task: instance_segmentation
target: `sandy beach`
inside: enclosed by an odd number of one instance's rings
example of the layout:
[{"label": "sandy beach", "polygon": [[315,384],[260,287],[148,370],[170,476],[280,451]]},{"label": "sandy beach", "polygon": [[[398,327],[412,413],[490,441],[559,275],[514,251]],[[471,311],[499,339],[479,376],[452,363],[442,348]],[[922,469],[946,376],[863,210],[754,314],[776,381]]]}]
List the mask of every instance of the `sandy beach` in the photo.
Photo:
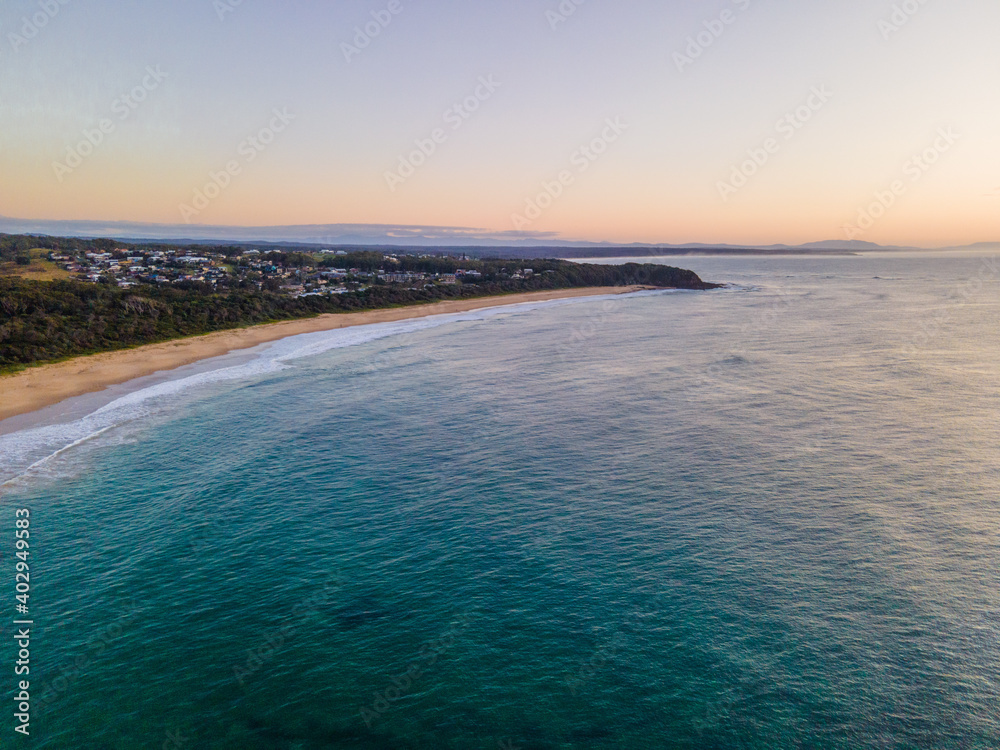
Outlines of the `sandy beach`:
[{"label": "sandy beach", "polygon": [[35,367],[0,378],[0,420],[35,411],[73,397],[102,390],[110,386],[162,371],[167,371],[205,359],[300,334],[442,314],[447,314],[512,304],[608,294],[625,294],[650,287],[630,287],[580,288],[507,295],[353,313],[327,314],[316,317],[216,332],[200,336],[144,346],[122,351],[103,353]]}]

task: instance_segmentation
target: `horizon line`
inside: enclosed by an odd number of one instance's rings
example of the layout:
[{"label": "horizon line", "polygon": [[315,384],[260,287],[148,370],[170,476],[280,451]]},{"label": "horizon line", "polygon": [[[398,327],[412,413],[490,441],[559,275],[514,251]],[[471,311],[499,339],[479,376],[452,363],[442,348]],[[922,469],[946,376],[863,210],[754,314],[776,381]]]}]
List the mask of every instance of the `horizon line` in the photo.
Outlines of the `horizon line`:
[{"label": "horizon line", "polygon": [[[683,242],[616,242],[609,240],[585,240],[565,239],[553,232],[526,232],[494,231],[471,227],[431,225],[347,223],[270,225],[183,224],[122,220],[62,219],[24,219],[0,215],[0,233],[88,238],[111,238],[155,241],[232,242],[280,243],[337,246],[414,247],[444,245],[467,247],[566,248],[672,248],[802,249],[889,250],[948,250],[1000,246],[1000,241],[985,240],[961,245],[930,246],[888,245],[861,240],[823,240],[792,244],[784,242],[760,243],[708,242],[702,240]],[[157,236],[124,236],[129,231],[148,231]],[[315,232],[327,232],[329,236],[316,236]]]}]

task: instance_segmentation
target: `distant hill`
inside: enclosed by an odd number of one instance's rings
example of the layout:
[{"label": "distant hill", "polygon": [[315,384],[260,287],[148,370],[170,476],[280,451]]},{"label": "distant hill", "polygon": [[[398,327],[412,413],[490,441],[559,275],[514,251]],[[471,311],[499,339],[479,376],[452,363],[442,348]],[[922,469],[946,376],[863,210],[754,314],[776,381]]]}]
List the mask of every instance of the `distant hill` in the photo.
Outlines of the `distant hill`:
[{"label": "distant hill", "polygon": [[[856,240],[829,240],[796,245],[777,244],[764,246],[696,243],[678,244],[655,244],[643,243],[619,244],[562,240],[546,233],[495,232],[459,227],[403,225],[331,224],[252,227],[123,222],[27,220],[0,216],[0,233],[48,235],[64,237],[101,238],[179,244],[231,243],[259,247],[274,245],[337,249],[366,248],[407,252],[425,252],[436,249],[478,257],[540,258],[545,257],[585,258],[606,257],[640,257],[700,255],[848,254],[877,251],[918,251],[922,248],[890,246]],[[999,243],[979,243],[961,248],[943,248],[950,250],[970,250],[1000,247]]]},{"label": "distant hill", "polygon": [[828,241],[809,243],[799,246],[800,248],[817,249],[846,249],[854,251],[865,251],[882,250],[886,248],[875,243],[856,240],[849,240],[845,241],[839,240]]},{"label": "distant hill", "polygon": [[1000,242],[978,242],[970,245],[946,248],[948,250],[965,250],[969,251],[988,250],[1000,250]]}]

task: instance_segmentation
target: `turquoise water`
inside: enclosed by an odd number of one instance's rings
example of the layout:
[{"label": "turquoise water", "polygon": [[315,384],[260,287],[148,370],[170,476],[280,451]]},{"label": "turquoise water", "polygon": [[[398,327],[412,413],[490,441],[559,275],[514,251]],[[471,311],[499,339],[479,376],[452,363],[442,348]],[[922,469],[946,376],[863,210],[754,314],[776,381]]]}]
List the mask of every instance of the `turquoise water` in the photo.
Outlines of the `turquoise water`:
[{"label": "turquoise water", "polygon": [[[537,306],[336,339],[333,333],[285,343],[234,370],[135,394],[80,423],[0,437],[6,476],[31,471],[5,488],[2,534],[12,546],[14,506],[32,511],[32,740],[21,743],[5,725],[0,745],[45,748],[431,749],[436,748],[1000,748],[1000,325],[1000,267],[985,258],[868,257],[853,258],[685,259],[679,264],[734,287],[711,293],[674,293]],[[12,561],[0,565],[13,597]],[[0,659],[15,660],[7,638]]]}]

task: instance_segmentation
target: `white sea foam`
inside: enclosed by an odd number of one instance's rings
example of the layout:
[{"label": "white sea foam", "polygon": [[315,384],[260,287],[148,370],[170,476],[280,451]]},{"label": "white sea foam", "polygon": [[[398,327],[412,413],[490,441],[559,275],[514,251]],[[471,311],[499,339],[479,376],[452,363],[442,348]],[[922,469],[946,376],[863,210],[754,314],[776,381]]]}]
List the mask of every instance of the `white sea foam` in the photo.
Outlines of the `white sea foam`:
[{"label": "white sea foam", "polygon": [[[82,417],[66,422],[30,428],[0,436],[0,488],[11,485],[17,480],[43,473],[56,460],[72,449],[101,437],[114,428],[164,413],[179,396],[196,388],[219,383],[258,377],[286,369],[296,360],[393,336],[421,331],[457,322],[485,320],[500,315],[615,298],[611,296],[592,296],[492,307],[461,313],[428,316],[389,323],[367,325],[293,336],[253,349],[251,360],[234,366],[225,366],[161,382],[123,395]],[[665,294],[673,290],[656,290],[625,295],[631,297]],[[216,358],[229,363],[230,358]]]}]

